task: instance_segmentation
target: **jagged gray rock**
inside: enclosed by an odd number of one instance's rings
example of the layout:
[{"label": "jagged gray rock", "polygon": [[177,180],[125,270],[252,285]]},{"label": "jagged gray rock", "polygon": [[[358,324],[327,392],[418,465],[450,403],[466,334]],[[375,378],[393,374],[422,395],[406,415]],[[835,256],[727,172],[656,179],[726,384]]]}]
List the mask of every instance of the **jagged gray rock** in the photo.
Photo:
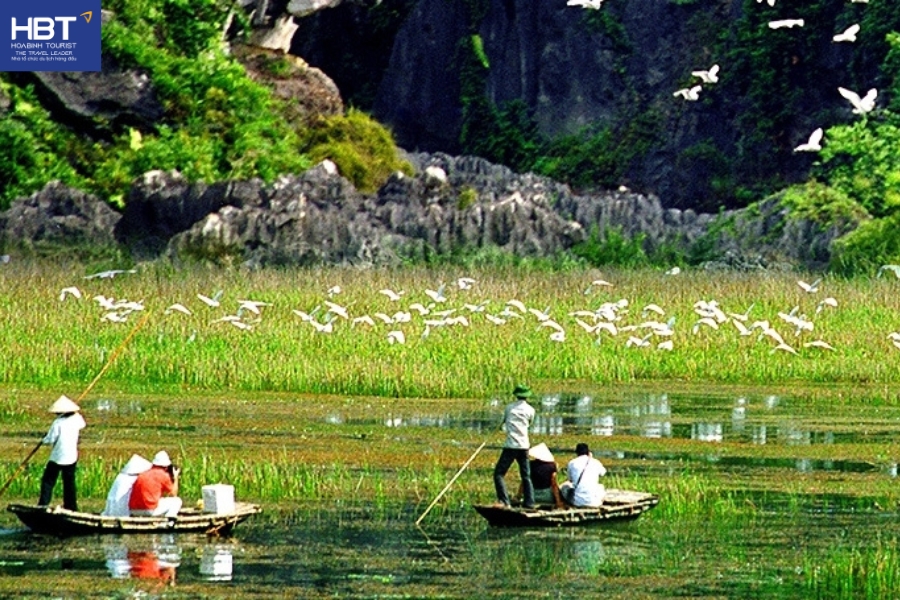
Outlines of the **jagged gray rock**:
[{"label": "jagged gray rock", "polygon": [[533,174],[519,174],[479,158],[441,154],[408,154],[407,159],[415,166],[416,176],[394,173],[375,195],[360,194],[329,160],[300,175],[285,176],[269,186],[258,180],[190,184],[176,172],[149,172],[133,185],[124,214],[119,215],[99,199],[55,183],[29,198],[17,200],[7,212],[0,214],[3,247],[32,247],[50,241],[57,243],[123,244],[138,261],[164,255],[174,260],[202,260],[254,266],[281,265],[389,265],[482,250],[494,250],[524,257],[555,257],[567,253],[594,234],[598,244],[613,232],[628,239],[640,238],[645,252],[681,255],[712,269],[825,268],[833,240],[858,225],[850,222],[828,227],[793,217],[776,195],[750,208],[713,215],[664,208],[656,197],[620,191],[589,195],[575,195],[569,187]]},{"label": "jagged gray rock", "polygon": [[117,246],[113,231],[121,216],[108,205],[95,196],[53,181],[31,196],[13,202],[9,210],[0,213],[0,245],[6,249],[16,249],[39,252],[45,249],[55,249],[78,246],[113,247]]},{"label": "jagged gray rock", "polygon": [[147,128],[156,123],[164,114],[164,110],[157,97],[148,75],[139,70],[123,69],[108,55],[102,55],[100,72],[28,72],[16,76],[25,82],[34,84],[36,92],[43,102],[54,114],[56,119],[94,137],[106,137],[127,127]]},{"label": "jagged gray rock", "polygon": [[156,256],[163,252],[173,236],[187,230],[200,220],[226,206],[241,208],[247,205],[258,205],[265,200],[262,180],[256,180],[207,184],[202,182],[190,183],[177,172],[150,171],[133,184],[121,219],[116,226],[115,233],[117,240],[129,247],[134,254],[140,258]]}]

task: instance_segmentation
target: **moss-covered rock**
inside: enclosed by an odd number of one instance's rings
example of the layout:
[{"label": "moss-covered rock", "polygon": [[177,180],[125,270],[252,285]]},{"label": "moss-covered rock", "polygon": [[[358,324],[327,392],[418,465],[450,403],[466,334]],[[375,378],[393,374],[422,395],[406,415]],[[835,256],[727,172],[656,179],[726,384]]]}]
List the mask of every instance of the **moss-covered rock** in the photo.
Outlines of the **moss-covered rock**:
[{"label": "moss-covered rock", "polygon": [[334,162],[342,175],[351,181],[358,190],[364,193],[373,193],[393,172],[400,171],[412,175],[413,167],[400,157],[390,131],[360,110],[350,109],[347,114],[321,118],[314,122],[306,132],[301,148],[316,162],[328,159]]}]

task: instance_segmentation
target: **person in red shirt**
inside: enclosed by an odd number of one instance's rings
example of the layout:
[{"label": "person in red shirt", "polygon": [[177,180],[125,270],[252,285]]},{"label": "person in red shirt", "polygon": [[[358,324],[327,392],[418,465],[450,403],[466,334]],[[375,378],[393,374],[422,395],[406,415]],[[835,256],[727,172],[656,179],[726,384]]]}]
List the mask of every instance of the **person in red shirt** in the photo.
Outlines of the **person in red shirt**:
[{"label": "person in red shirt", "polygon": [[134,483],[129,500],[129,509],[131,516],[157,516],[176,517],[182,506],[182,501],[178,496],[178,481],[180,470],[174,467],[166,451],[159,451],[152,461],[152,468],[140,474]]}]

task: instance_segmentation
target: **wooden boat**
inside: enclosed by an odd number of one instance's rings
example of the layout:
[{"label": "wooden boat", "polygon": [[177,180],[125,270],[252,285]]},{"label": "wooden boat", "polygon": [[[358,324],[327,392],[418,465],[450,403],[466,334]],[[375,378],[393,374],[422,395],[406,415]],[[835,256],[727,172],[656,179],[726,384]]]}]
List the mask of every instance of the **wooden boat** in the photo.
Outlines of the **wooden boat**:
[{"label": "wooden boat", "polygon": [[183,508],[176,517],[116,517],[68,510],[61,507],[42,507],[31,505],[9,504],[7,510],[16,514],[21,521],[34,532],[64,536],[89,534],[159,532],[195,532],[224,535],[230,533],[234,526],[262,510],[258,505],[238,502],[235,506],[234,511],[221,514],[205,513],[195,508]]},{"label": "wooden boat", "polygon": [[596,508],[582,508],[568,507],[560,509],[549,505],[541,505],[534,509],[525,509],[521,507],[506,507],[480,504],[474,505],[475,510],[489,521],[489,525],[497,527],[552,527],[584,525],[636,519],[641,514],[658,505],[659,497],[654,494],[627,490],[607,489],[603,504]]}]

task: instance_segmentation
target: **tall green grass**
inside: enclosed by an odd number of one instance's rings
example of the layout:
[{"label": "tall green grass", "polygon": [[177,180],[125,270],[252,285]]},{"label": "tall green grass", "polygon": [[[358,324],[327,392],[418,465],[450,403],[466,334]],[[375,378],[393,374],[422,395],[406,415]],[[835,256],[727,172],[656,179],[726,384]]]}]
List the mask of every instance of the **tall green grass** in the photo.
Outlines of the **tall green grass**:
[{"label": "tall green grass", "polygon": [[[0,268],[0,343],[6,352],[0,367],[0,383],[58,389],[74,394],[96,375],[142,314],[133,312],[124,323],[107,323],[93,295],[144,302],[151,318],[107,371],[99,385],[136,392],[169,387],[416,397],[477,397],[506,392],[517,382],[576,380],[595,383],[659,380],[777,385],[794,383],[898,383],[900,371],[892,367],[898,352],[886,335],[900,328],[900,282],[889,279],[825,279],[818,294],[807,294],[797,284],[797,274],[683,273],[673,278],[659,271],[599,272],[593,271],[547,272],[496,268],[470,272],[454,269],[363,270],[348,268],[258,271],[148,268],[112,279],[81,279],[89,270],[81,265],[12,265]],[[411,303],[429,304],[425,289],[436,290],[443,282],[448,299],[431,310],[453,309],[471,324],[428,328],[415,310],[409,323],[371,326],[336,317],[332,333],[321,333],[292,313],[293,309],[324,315],[326,299],[347,307],[351,317],[409,310]],[[629,335],[645,336],[645,328],[615,336],[586,334],[570,314],[622,299],[630,302],[618,328],[675,317],[672,352],[651,348],[625,347]],[[769,320],[800,355],[773,352],[773,341],[739,335],[731,322],[691,332],[698,317],[692,306],[699,300],[716,300],[725,312],[742,313],[752,304],[750,320]],[[511,298],[545,311],[566,330],[566,341],[557,344],[531,313],[495,326],[480,312],[468,312],[463,305],[486,303],[486,313],[499,314]],[[245,331],[217,319],[237,312],[239,298],[267,301],[261,316],[241,315],[253,329]],[[815,323],[814,331],[796,335],[777,315],[795,308]],[[222,289],[222,305],[214,310],[197,300],[197,293],[209,296]],[[61,288],[78,285],[85,297],[59,301]],[[391,302],[377,291],[386,287],[407,292],[399,302]],[[394,328],[405,332],[406,344],[389,344],[386,333]],[[456,288],[457,277],[473,276],[479,281],[469,291]],[[664,308],[666,316],[642,315],[642,308],[652,302]],[[188,306],[194,314],[163,313],[175,301]],[[835,347],[835,352],[802,346],[819,338]],[[818,303],[829,295],[840,305],[816,311]],[[598,276],[612,282],[614,287],[589,286]],[[329,299],[327,289],[338,285],[343,290]]]},{"label": "tall green grass", "polygon": [[861,548],[835,548],[824,556],[811,556],[807,558],[805,568],[807,587],[811,597],[832,600],[897,598],[900,594],[900,557],[896,539],[884,540],[878,538],[871,547]]}]

